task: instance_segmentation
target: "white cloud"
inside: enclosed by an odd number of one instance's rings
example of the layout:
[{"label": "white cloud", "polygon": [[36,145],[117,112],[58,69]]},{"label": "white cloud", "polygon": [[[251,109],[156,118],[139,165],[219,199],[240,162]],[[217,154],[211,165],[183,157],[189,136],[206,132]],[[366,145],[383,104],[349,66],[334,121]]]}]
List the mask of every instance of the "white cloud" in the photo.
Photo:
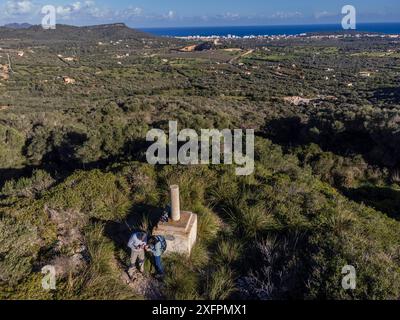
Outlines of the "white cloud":
[{"label": "white cloud", "polygon": [[131,8],[127,10],[131,13],[131,14],[135,16],[139,16],[143,13],[143,9],[141,8],[135,7],[137,8]]},{"label": "white cloud", "polygon": [[79,1],[68,5],[62,6],[58,6],[56,9],[59,20],[79,20],[84,21],[91,20],[95,21],[97,20],[101,20],[99,23],[106,21],[128,20],[137,17],[141,16],[143,13],[143,9],[138,7],[131,6],[123,10],[116,10],[104,7],[100,7],[96,5],[95,1],[88,0],[83,2]]},{"label": "white cloud", "polygon": [[[63,23],[82,25],[89,24],[96,24],[116,22],[124,22],[130,25],[145,26],[190,25],[215,25],[232,23],[233,24],[248,24],[252,23],[262,24],[270,22],[275,23],[284,23],[285,21],[298,22],[315,22],[319,23],[329,21],[339,21],[340,17],[340,12],[331,12],[323,10],[312,12],[300,12],[295,10],[286,12],[284,10],[275,12],[255,12],[252,14],[241,14],[233,12],[228,8],[226,13],[223,12],[211,14],[206,14],[199,12],[195,15],[179,15],[172,6],[170,10],[164,11],[154,10],[153,12],[149,12],[141,7],[134,5],[128,6],[124,8],[116,8],[111,2],[92,0],[66,0],[62,2],[54,0],[0,0],[0,25],[5,23],[14,22],[28,22],[34,24],[40,24],[42,19],[41,8],[45,5],[50,5],[54,2],[64,4],[56,5],[57,21]],[[369,20],[388,21],[388,19],[394,21],[399,19],[398,13],[394,10],[391,12],[380,12],[376,10],[374,13],[360,13],[360,20]],[[118,0],[112,2],[118,2]]]},{"label": "white cloud", "polygon": [[86,1],[82,3],[78,1],[71,4],[64,6],[59,6],[56,8],[57,14],[63,18],[64,17],[70,16],[72,13],[77,14],[75,13],[80,13],[89,9],[93,7],[96,4],[92,1]]},{"label": "white cloud", "polygon": [[240,15],[238,13],[234,13],[228,12],[224,14],[223,17],[224,19],[231,20],[235,20],[240,18]]},{"label": "white cloud", "polygon": [[22,15],[31,13],[34,11],[35,7],[31,1],[29,0],[10,0],[6,2],[5,13],[12,16],[17,15]]},{"label": "white cloud", "polygon": [[176,13],[174,11],[170,10],[166,16],[168,19],[174,19],[176,17]]},{"label": "white cloud", "polygon": [[314,13],[314,17],[317,19],[319,19],[327,17],[332,17],[337,15],[337,14],[326,11],[320,11],[322,12],[318,12]]},{"label": "white cloud", "polygon": [[298,18],[303,17],[303,13],[299,12],[286,12],[280,11],[271,15],[271,18],[278,19],[283,19]]},{"label": "white cloud", "polygon": [[119,11],[113,13],[114,16],[120,18],[125,19],[129,19],[139,17],[143,15],[143,10],[142,8],[130,6],[126,9],[122,11],[117,12]]},{"label": "white cloud", "polygon": [[58,16],[59,15],[63,17],[63,16],[67,16],[68,15],[72,12],[72,8],[68,6],[59,6],[56,8],[56,12]]},{"label": "white cloud", "polygon": [[56,7],[57,18],[61,21],[66,20],[70,21],[74,21],[83,20],[84,21],[88,19],[99,19],[107,17],[110,12],[110,10],[98,7],[97,7],[95,2],[90,0],[86,1],[77,1],[67,5],[61,6]]}]

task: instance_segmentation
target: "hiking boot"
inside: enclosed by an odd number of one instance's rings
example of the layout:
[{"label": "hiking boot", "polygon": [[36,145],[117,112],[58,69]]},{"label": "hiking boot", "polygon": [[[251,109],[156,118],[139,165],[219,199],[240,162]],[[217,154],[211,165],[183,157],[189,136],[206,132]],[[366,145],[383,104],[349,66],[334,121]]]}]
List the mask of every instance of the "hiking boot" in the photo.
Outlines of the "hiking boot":
[{"label": "hiking boot", "polygon": [[135,268],[130,268],[128,271],[128,276],[132,279],[136,278],[135,275],[136,271]]}]

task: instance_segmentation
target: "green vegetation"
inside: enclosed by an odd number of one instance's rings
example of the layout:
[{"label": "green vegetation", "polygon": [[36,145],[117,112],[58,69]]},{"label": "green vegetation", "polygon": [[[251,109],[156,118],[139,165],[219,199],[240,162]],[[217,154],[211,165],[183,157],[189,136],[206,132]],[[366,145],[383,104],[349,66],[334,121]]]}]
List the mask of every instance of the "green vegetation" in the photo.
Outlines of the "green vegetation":
[{"label": "green vegetation", "polygon": [[[260,40],[227,40],[216,50],[183,54],[174,50],[188,43],[172,39],[153,38],[118,25],[89,30],[95,35],[88,40],[86,28],[81,30],[64,26],[49,38],[38,30],[19,31],[11,37],[8,30],[0,30],[0,47],[12,57],[13,71],[7,80],[0,80],[0,299],[132,299],[153,298],[151,294],[138,294],[120,278],[130,258],[126,243],[132,228],[152,229],[151,214],[168,204],[168,185],[180,184],[182,209],[197,212],[199,219],[198,240],[190,257],[171,255],[166,258],[166,277],[158,297],[169,299],[400,299],[400,157],[399,142],[400,97],[398,87],[398,41],[383,39],[299,39],[272,41]],[[177,120],[180,128],[253,128],[257,131],[254,175],[237,177],[233,166],[150,166],[145,162],[146,134],[151,127],[167,130],[169,120]],[[40,269],[49,263],[58,267],[57,290],[49,292],[42,290]],[[342,288],[342,267],[353,265],[357,272],[357,288],[348,292]],[[291,103],[288,98],[297,96],[312,99],[302,104]],[[74,83],[66,83],[64,77],[73,78]],[[3,54],[0,64],[8,64]],[[152,271],[148,261],[145,272]],[[16,53],[24,50],[23,58]]]}]

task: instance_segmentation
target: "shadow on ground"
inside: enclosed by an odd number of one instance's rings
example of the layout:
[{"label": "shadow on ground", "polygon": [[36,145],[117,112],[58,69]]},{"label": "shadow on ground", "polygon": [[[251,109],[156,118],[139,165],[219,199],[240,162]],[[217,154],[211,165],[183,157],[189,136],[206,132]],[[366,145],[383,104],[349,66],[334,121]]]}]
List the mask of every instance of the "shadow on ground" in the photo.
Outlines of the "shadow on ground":
[{"label": "shadow on ground", "polygon": [[391,104],[396,104],[400,103],[400,91],[398,87],[387,87],[383,88],[380,88],[375,91],[372,98],[375,102],[380,102],[384,101]]},{"label": "shadow on ground", "polygon": [[[157,207],[145,205],[136,205],[130,211],[130,213],[125,220],[117,222],[106,222],[105,227],[105,235],[114,242],[115,246],[125,252],[127,257],[131,254],[130,250],[127,246],[129,239],[133,232],[142,231],[151,232],[153,227],[158,223],[163,212],[163,210]],[[115,256],[116,260],[121,272],[121,280],[125,283],[138,295],[151,300],[157,300],[164,299],[163,290],[163,284],[150,275],[150,272],[145,272],[144,274],[136,273],[133,279],[129,277],[127,271],[129,266],[121,257]],[[149,261],[150,256],[147,256],[146,261]]]},{"label": "shadow on ground", "polygon": [[106,223],[105,228],[105,235],[114,242],[117,247],[123,249],[128,252],[127,244],[132,233],[136,231],[142,231],[151,232],[154,227],[158,222],[162,216],[163,210],[162,208],[146,205],[136,205],[131,209],[129,214],[125,220],[116,222],[112,221]]},{"label": "shadow on ground", "polygon": [[350,199],[359,203],[362,203],[386,214],[390,217],[399,221],[400,221],[400,190],[395,190],[391,188],[384,187],[368,186],[361,186],[363,187],[346,189],[342,190],[343,194]]}]

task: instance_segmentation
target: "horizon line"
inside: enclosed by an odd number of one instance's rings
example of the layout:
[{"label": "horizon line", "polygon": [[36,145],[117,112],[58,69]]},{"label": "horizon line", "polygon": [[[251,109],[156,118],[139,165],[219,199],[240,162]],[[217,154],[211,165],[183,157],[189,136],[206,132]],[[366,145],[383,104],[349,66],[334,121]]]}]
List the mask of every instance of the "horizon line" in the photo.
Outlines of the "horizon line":
[{"label": "horizon line", "polygon": [[[57,25],[71,26],[76,27],[86,27],[108,25],[115,25],[122,24],[129,28],[134,29],[174,29],[197,28],[217,28],[240,27],[273,27],[296,26],[340,26],[340,23],[304,23],[282,24],[263,24],[223,25],[207,25],[195,26],[196,25],[179,26],[130,26],[125,22],[112,22],[108,23],[104,23],[81,25],[61,23],[57,23]],[[371,21],[373,22],[358,22],[357,25],[374,24],[400,24],[400,21],[395,21],[377,22]],[[27,24],[31,26],[40,26],[40,24],[33,24],[26,22],[11,22],[1,25],[0,27],[6,27],[4,26],[15,24],[20,25]]]},{"label": "horizon line", "polygon": [[[188,28],[215,28],[238,27],[271,27],[294,26],[341,26],[341,23],[303,23],[301,24],[269,24],[271,25],[265,24],[243,25],[218,25],[190,26],[175,26],[167,27],[169,26],[159,27],[131,27],[138,29],[178,29],[183,28],[181,29]],[[393,21],[389,22],[358,22],[357,25],[370,24],[400,24],[400,21]],[[96,25],[91,25],[94,26]]]}]

